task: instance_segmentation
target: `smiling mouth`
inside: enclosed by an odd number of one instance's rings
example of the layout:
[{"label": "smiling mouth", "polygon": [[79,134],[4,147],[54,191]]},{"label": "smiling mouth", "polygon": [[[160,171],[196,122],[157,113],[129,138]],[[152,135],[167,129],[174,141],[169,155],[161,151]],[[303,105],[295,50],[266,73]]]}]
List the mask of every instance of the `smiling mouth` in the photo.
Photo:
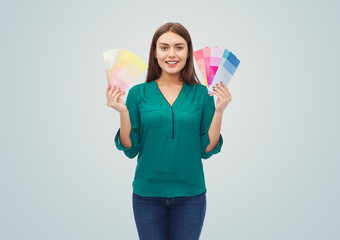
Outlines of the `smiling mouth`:
[{"label": "smiling mouth", "polygon": [[172,66],[176,65],[179,61],[166,61],[167,64]]}]

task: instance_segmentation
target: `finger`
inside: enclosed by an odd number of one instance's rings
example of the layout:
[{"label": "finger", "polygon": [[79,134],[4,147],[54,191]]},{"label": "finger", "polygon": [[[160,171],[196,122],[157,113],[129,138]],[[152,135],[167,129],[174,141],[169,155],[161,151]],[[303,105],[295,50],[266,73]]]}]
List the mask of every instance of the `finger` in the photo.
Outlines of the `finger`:
[{"label": "finger", "polygon": [[108,101],[110,102],[114,101],[114,96],[118,90],[117,90],[116,86],[112,87],[111,88],[109,91],[108,96]]},{"label": "finger", "polygon": [[122,93],[120,89],[116,89],[114,95],[115,96],[116,96]]},{"label": "finger", "polygon": [[109,85],[109,89],[112,90],[116,87],[114,85],[113,87],[110,83]]},{"label": "finger", "polygon": [[225,89],[228,94],[230,94],[228,87],[222,82],[221,81],[221,86]]},{"label": "finger", "polygon": [[221,91],[217,89],[219,88],[213,88],[214,93],[218,96],[218,97],[223,98],[223,97],[220,92]]},{"label": "finger", "polygon": [[117,99],[122,92],[118,89],[117,90],[114,94],[113,97],[116,102],[117,100]]},{"label": "finger", "polygon": [[220,88],[219,89],[221,90],[223,95],[227,97],[228,97],[229,93],[230,94],[227,87],[223,84],[222,86],[222,81],[220,85],[219,84]]},{"label": "finger", "polygon": [[219,88],[223,88],[221,87],[215,87],[215,90],[220,94],[225,97],[227,97],[226,94],[227,93],[225,93]]},{"label": "finger", "polygon": [[220,82],[220,85],[225,89],[227,89],[227,86],[222,82]]},{"label": "finger", "polygon": [[214,93],[220,100],[223,99],[223,96],[215,90]]},{"label": "finger", "polygon": [[110,90],[111,86],[109,83],[108,86],[106,90],[106,94],[108,94],[109,90]]},{"label": "finger", "polygon": [[114,94],[117,89],[118,88],[114,85],[115,86],[111,87],[109,94],[112,95]]}]

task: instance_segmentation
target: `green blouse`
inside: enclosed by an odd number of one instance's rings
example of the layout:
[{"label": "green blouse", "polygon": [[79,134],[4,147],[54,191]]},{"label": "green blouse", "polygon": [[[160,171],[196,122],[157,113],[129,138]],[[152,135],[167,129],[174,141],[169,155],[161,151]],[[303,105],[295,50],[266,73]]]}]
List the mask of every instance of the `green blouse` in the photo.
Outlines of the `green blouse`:
[{"label": "green blouse", "polygon": [[120,137],[120,129],[118,129],[115,138],[115,143],[118,150],[123,150],[125,155],[129,158],[134,158],[138,153],[137,163],[134,180],[132,184],[134,193],[142,196],[165,197],[193,196],[202,193],[206,190],[202,159],[207,159],[220,151],[223,143],[222,135],[220,135],[219,142],[215,149],[208,152],[204,151],[210,142],[208,135],[208,131],[215,112],[215,106],[214,97],[209,95],[206,87],[201,84],[197,84],[191,85],[184,82],[180,92],[172,106],[166,100],[155,81],[151,81],[134,85],[129,91],[126,101],[132,127],[130,137],[132,144],[131,148],[126,148],[121,144]]}]

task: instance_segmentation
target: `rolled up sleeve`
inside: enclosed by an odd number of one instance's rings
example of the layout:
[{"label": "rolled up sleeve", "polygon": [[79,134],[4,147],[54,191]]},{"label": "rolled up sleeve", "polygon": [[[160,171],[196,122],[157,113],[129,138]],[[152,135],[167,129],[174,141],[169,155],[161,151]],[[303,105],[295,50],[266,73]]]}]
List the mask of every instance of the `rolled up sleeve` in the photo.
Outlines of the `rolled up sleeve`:
[{"label": "rolled up sleeve", "polygon": [[131,131],[129,136],[132,144],[132,146],[128,148],[124,147],[121,142],[120,135],[120,127],[118,130],[115,137],[115,144],[118,150],[124,151],[124,153],[127,157],[132,159],[133,158],[139,153],[140,147],[140,115],[137,103],[138,103],[138,89],[136,85],[129,90],[126,101],[126,105],[128,109],[130,118],[131,126]]},{"label": "rolled up sleeve", "polygon": [[215,154],[219,153],[223,144],[223,139],[221,133],[220,135],[218,144],[215,148],[208,152],[206,152],[206,148],[210,143],[210,141],[208,133],[215,111],[215,104],[213,94],[211,97],[208,93],[206,89],[204,93],[206,96],[202,112],[201,123],[201,136],[200,134],[201,142],[201,156],[204,160],[209,158],[214,154]]}]

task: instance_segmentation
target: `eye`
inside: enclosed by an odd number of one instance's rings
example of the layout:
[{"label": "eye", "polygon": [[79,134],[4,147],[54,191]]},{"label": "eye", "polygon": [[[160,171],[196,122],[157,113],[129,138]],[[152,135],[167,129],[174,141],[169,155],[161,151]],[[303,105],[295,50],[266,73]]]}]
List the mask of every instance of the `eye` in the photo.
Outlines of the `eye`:
[{"label": "eye", "polygon": [[178,47],[178,49],[183,49],[183,47]]},{"label": "eye", "polygon": [[162,47],[160,48],[164,50],[164,49],[168,47]]}]

